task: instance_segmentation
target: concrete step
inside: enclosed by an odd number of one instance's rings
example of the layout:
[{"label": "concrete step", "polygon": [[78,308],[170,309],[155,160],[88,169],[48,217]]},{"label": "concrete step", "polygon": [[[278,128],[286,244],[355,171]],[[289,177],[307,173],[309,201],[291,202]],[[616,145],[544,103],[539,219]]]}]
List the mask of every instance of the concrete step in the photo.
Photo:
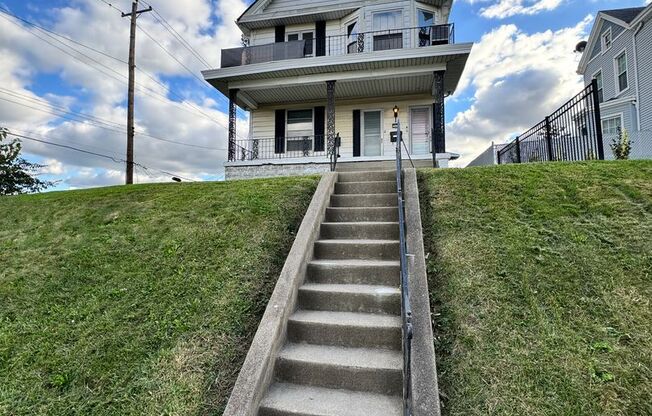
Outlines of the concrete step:
[{"label": "concrete step", "polygon": [[339,182],[335,184],[335,194],[368,194],[391,193],[397,193],[397,185],[395,181],[366,181],[364,182]]},{"label": "concrete step", "polygon": [[283,383],[273,383],[268,393],[261,403],[258,415],[263,416],[400,416],[402,412],[402,398],[398,396],[390,396],[371,393],[359,392]]},{"label": "concrete step", "polygon": [[315,242],[314,249],[314,255],[316,259],[363,259],[394,260],[399,259],[399,240],[380,240],[358,239],[339,239],[337,240],[320,240]]},{"label": "concrete step", "polygon": [[381,181],[396,181],[396,170],[381,170],[377,171],[370,171],[348,172],[340,172],[338,175],[338,182],[358,182]]},{"label": "concrete step", "polygon": [[397,192],[392,193],[382,194],[353,194],[331,195],[331,207],[378,207],[397,206]]},{"label": "concrete step", "polygon": [[299,288],[299,308],[307,310],[353,312],[387,314],[400,316],[401,294],[399,287],[372,285],[338,284],[322,284],[308,283]]},{"label": "concrete step", "polygon": [[374,239],[399,240],[399,227],[398,222],[355,222],[347,223],[341,222],[339,223],[322,223],[321,228],[320,239]]},{"label": "concrete step", "polygon": [[398,207],[328,207],[326,210],[325,222],[398,222]]},{"label": "concrete step", "polygon": [[316,311],[298,310],[288,320],[288,337],[291,342],[339,346],[355,348],[387,348],[401,350],[401,320],[400,316],[360,313],[323,311]]},{"label": "concrete step", "polygon": [[280,353],[276,363],[275,376],[278,381],[312,386],[360,391],[399,396],[402,391],[402,352],[393,350],[365,348],[349,348],[319,345],[301,344],[287,344]]},{"label": "concrete step", "polygon": [[400,265],[399,261],[374,260],[314,260],[308,263],[306,282],[328,284],[355,284],[376,285],[396,287],[400,286]]}]

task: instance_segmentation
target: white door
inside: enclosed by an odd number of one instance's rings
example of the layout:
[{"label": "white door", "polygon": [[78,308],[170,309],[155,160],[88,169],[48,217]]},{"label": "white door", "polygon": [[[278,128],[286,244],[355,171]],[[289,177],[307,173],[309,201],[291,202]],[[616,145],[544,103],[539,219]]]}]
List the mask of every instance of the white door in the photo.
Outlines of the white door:
[{"label": "white door", "polygon": [[382,121],[382,116],[381,111],[367,111],[363,113],[363,142],[364,156],[380,156],[381,154],[382,129],[381,125]]},{"label": "white door", "polygon": [[411,142],[410,140],[411,153],[415,155],[422,155],[430,153],[431,131],[430,112],[430,108],[426,107],[420,107],[416,108],[412,108],[410,115],[410,124]]}]

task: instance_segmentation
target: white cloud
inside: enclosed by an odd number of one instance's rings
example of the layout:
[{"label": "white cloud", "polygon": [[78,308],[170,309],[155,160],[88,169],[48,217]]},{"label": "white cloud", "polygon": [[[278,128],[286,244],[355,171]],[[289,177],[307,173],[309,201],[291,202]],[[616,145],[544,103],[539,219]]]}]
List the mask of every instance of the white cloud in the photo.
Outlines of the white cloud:
[{"label": "white cloud", "polygon": [[520,133],[533,125],[581,90],[583,81],[575,72],[579,56],[573,53],[575,43],[585,37],[593,16],[588,16],[575,26],[557,31],[528,34],[520,30],[514,25],[504,25],[484,35],[479,43],[475,45],[458,90],[458,95],[468,88],[474,89],[472,104],[468,110],[459,113],[447,127],[447,140],[450,151],[463,151],[463,157],[456,164],[463,166],[488,147],[491,141],[502,142],[512,135]]},{"label": "white cloud", "polygon": [[[0,111],[0,124],[16,130],[29,132],[35,136],[124,159],[126,134],[102,129],[87,123],[62,120],[56,116],[1,100],[7,99],[43,109],[49,104],[74,109],[118,124],[117,129],[124,129],[126,117],[126,65],[85,49],[80,49],[107,67],[99,69],[83,64],[89,59],[72,52],[78,59],[66,55],[26,31],[26,25],[13,19],[13,24],[1,17],[2,33],[0,41],[0,88]],[[224,107],[225,97],[218,97],[218,101],[208,95],[212,87],[200,85],[186,70],[139,31],[137,35],[137,66],[155,77],[155,81],[137,71],[137,82],[136,113],[137,130],[152,135],[214,149],[226,149],[228,116],[219,109]],[[220,49],[238,45],[240,39],[234,21],[246,7],[244,0],[185,0],[181,8],[176,0],[156,0],[152,6],[213,66],[218,68]],[[71,0],[66,7],[40,11],[48,18],[35,22],[126,62],[130,22],[104,3],[93,0]],[[226,151],[181,146],[152,139],[136,134],[136,162],[187,177],[218,176],[222,174]],[[72,187],[120,183],[123,167],[111,160],[24,140],[25,152],[47,160],[49,175],[69,175],[63,180]],[[204,66],[154,19],[153,15],[143,14],[138,23],[198,77]],[[43,73],[59,76],[72,97],[46,93],[39,97],[29,90]],[[169,96],[163,77],[185,77],[186,82],[193,82],[190,87],[176,88],[175,93],[185,98],[187,105],[177,104],[178,97]],[[247,137],[248,120],[241,120],[238,126],[238,135]],[[111,4],[126,11],[132,2],[128,0],[115,0]],[[169,176],[151,170],[154,180],[169,180]],[[61,44],[39,32],[41,37],[62,48]],[[73,178],[82,174],[83,181]],[[211,121],[200,112],[218,122]]]},{"label": "white cloud", "polygon": [[[496,0],[490,5],[481,9],[480,13],[483,17],[490,18],[507,18],[516,15],[534,15],[542,12],[554,10],[562,4],[565,0]],[[471,4],[488,2],[492,0],[466,0]]]}]

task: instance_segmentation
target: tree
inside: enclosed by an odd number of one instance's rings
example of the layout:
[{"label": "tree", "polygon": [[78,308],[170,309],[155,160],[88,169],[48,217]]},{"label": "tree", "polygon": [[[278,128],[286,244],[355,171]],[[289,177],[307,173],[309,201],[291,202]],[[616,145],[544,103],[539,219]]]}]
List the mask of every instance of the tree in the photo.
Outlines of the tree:
[{"label": "tree", "polygon": [[36,172],[44,167],[44,165],[31,163],[20,157],[20,153],[22,148],[20,140],[16,139],[10,140],[7,139],[8,130],[0,127],[0,195],[13,195],[32,192],[38,192],[47,188],[54,183],[41,180],[35,176]]},{"label": "tree", "polygon": [[628,160],[632,149],[632,144],[629,137],[629,134],[626,129],[622,129],[624,130],[619,130],[618,138],[614,139],[610,146],[616,160]]}]

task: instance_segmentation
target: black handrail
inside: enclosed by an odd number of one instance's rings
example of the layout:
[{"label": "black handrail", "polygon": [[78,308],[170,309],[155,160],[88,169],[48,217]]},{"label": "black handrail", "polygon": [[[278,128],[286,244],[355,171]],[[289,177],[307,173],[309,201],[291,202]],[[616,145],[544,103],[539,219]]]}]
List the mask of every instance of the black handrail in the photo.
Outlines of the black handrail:
[{"label": "black handrail", "polygon": [[336,170],[337,163],[338,159],[340,156],[339,152],[341,144],[341,138],[339,133],[337,133],[336,138],[335,136],[332,151],[330,154],[330,166],[331,172],[335,172]]},{"label": "black handrail", "polygon": [[412,394],[411,387],[411,352],[413,332],[412,319],[412,313],[409,292],[409,279],[407,259],[406,225],[405,218],[402,166],[402,135],[400,127],[400,122],[397,117],[396,164],[396,173],[399,219],[400,255],[401,299],[401,308],[403,337],[403,386],[404,416],[411,416],[412,412],[412,407],[411,398]]}]

